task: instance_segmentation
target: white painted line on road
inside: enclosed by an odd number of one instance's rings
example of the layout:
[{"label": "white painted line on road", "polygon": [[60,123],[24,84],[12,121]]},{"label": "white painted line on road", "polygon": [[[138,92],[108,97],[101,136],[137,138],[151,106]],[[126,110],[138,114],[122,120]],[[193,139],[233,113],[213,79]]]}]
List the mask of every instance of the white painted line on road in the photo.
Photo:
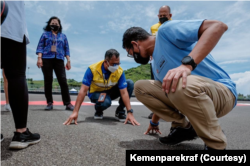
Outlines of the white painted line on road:
[{"label": "white painted line on road", "polygon": [[237,103],[238,106],[238,104],[245,105],[250,105],[250,104],[244,103]]},{"label": "white painted line on road", "polygon": [[[140,102],[130,102],[130,104],[134,106],[139,105],[137,106],[142,105],[144,105]],[[117,101],[112,101],[112,105],[119,105],[119,102]],[[92,102],[85,102],[87,103],[91,103]],[[92,103],[92,104],[93,104],[94,103]]]}]

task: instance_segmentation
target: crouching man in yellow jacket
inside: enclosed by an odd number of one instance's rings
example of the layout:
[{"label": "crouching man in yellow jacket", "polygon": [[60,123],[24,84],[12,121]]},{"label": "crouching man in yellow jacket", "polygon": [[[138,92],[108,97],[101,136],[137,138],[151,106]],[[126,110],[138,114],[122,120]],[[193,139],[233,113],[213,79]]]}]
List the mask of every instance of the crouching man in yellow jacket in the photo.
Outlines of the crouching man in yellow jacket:
[{"label": "crouching man in yellow jacket", "polygon": [[[89,67],[85,73],[82,83],[82,85],[76,101],[75,107],[72,114],[70,116],[63,124],[68,125],[74,120],[75,124],[77,124],[77,120],[80,107],[88,91],[89,91],[88,96],[93,104],[95,102],[95,107],[96,113],[95,111],[94,119],[103,119],[103,111],[110,107],[112,100],[116,99],[116,98],[120,97],[119,101],[119,105],[116,110],[115,117],[117,119],[125,124],[129,121],[134,125],[140,125],[135,119],[133,115],[133,110],[130,104],[130,98],[132,94],[134,88],[134,84],[132,80],[126,80],[125,75],[122,68],[118,65],[120,65],[119,51],[118,53],[115,49],[111,49],[107,51],[106,50],[105,59],[89,66]],[[126,106],[127,112],[127,117],[124,109]]]}]

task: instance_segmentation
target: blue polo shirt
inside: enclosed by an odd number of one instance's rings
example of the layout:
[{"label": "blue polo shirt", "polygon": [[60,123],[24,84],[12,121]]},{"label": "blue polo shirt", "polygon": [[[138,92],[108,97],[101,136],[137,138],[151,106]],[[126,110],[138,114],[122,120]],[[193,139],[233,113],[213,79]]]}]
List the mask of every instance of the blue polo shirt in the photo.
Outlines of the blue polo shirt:
[{"label": "blue polo shirt", "polygon": [[[158,31],[156,38],[155,46],[153,54],[153,58],[154,60],[152,65],[154,77],[156,80],[163,81],[163,79],[169,70],[176,68],[182,65],[181,60],[186,56],[188,56],[195,46],[198,40],[198,31],[204,20],[171,20],[173,21],[168,21],[162,24]],[[197,66],[191,73],[192,75],[196,75],[205,77],[213,80],[214,81],[219,82],[225,85],[234,95],[236,99],[235,102],[235,106],[237,103],[237,97],[238,97],[236,89],[236,84],[232,81],[230,77],[215,61],[211,54],[208,54]]]},{"label": "blue polo shirt", "polygon": [[[90,87],[91,83],[93,79],[93,75],[91,70],[89,67],[86,71],[84,76],[83,79],[82,83],[87,86]],[[127,88],[127,84],[124,72],[123,73],[119,79],[118,82],[118,88],[121,89]],[[111,72],[106,70],[105,71],[104,64],[103,62],[102,67],[102,72],[105,76],[105,79],[108,80],[110,76]],[[90,99],[93,93],[89,93],[88,91],[88,96]]]}]

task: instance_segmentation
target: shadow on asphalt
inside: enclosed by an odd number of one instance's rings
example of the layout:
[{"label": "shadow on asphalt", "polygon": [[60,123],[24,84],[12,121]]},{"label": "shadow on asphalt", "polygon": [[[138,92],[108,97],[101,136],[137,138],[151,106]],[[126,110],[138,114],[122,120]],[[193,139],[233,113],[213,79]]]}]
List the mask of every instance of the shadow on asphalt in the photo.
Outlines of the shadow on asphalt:
[{"label": "shadow on asphalt", "polygon": [[104,116],[102,120],[96,120],[92,117],[94,116],[90,117],[86,117],[84,121],[77,121],[78,125],[80,123],[99,123],[103,125],[117,125],[117,123],[122,123],[120,122],[113,117],[109,117],[105,116],[107,117]]},{"label": "shadow on asphalt", "polygon": [[182,143],[178,145],[174,146],[163,145],[158,142],[158,139],[152,140],[138,139],[140,140],[126,141],[121,141],[118,145],[119,147],[126,148],[126,150],[203,150],[204,146],[203,146],[199,144],[186,143]]},{"label": "shadow on asphalt", "polygon": [[13,154],[12,153],[13,151],[9,149],[10,141],[11,143],[12,138],[4,138],[3,142],[1,142],[1,161],[6,160],[12,157]]}]

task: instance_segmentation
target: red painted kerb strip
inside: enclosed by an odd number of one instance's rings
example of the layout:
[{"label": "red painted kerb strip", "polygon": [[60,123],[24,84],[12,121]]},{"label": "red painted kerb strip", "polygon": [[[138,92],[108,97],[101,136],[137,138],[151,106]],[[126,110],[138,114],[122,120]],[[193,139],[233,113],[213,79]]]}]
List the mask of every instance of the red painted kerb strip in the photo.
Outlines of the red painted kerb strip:
[{"label": "red painted kerb strip", "polygon": [[[47,105],[47,102],[45,101],[29,101],[29,105]],[[63,102],[59,101],[55,101],[54,100],[53,105],[63,105]],[[82,105],[95,105],[91,103],[84,103],[83,101]],[[6,103],[6,101],[1,101],[1,105],[5,105]],[[75,101],[71,101],[71,104],[75,105]]]},{"label": "red painted kerb strip", "polygon": [[1,12],[1,17],[3,13],[5,8],[5,2],[3,2],[3,8]]}]

